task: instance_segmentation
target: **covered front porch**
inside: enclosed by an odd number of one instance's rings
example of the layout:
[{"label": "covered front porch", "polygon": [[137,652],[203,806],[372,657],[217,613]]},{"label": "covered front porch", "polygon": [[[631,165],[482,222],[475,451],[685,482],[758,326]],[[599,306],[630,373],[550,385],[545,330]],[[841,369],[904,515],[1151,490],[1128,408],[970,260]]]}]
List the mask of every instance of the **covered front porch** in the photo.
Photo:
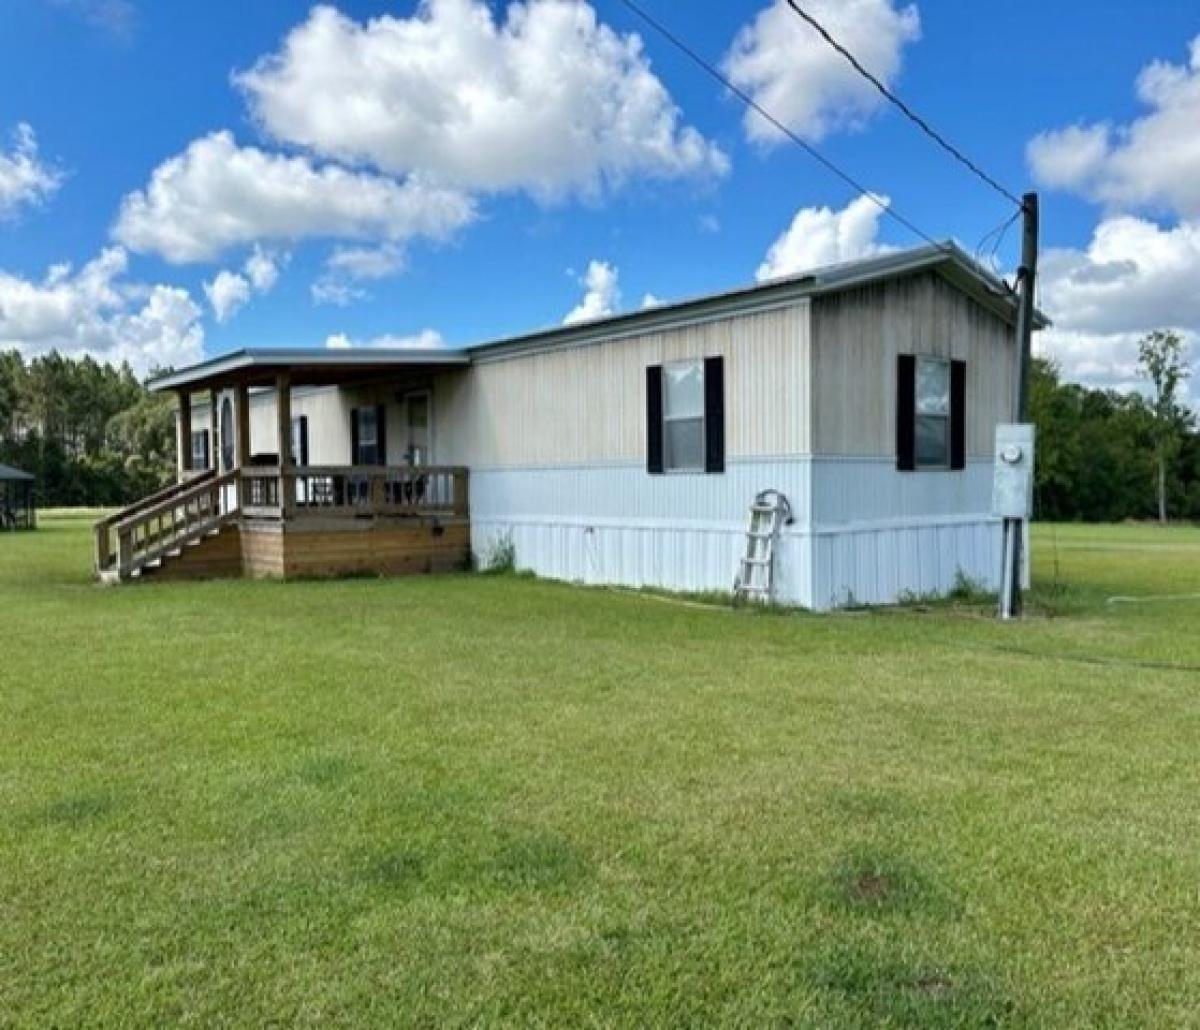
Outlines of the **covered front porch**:
[{"label": "covered front porch", "polygon": [[[178,479],[176,484],[95,524],[96,570],[102,580],[123,581],[144,576],[171,578],[334,576],[442,571],[466,566],[470,553],[468,469],[433,464],[428,430],[421,436],[421,403],[427,428],[433,376],[461,371],[469,359],[452,351],[245,351],[160,378],[150,387],[178,395]],[[397,403],[411,413],[409,435],[386,443],[385,412]],[[293,398],[323,390],[321,416],[294,415]],[[359,395],[380,403],[360,408],[348,406]],[[196,410],[203,412],[203,427],[196,428]],[[344,452],[344,464],[328,460]]]}]

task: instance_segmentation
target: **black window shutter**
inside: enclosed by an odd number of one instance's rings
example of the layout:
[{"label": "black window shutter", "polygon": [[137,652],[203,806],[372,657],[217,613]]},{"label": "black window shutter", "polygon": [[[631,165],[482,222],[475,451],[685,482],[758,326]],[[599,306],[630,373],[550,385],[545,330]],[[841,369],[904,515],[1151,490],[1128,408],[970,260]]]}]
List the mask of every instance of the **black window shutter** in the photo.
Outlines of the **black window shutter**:
[{"label": "black window shutter", "polygon": [[957,470],[964,469],[966,464],[966,361],[951,361],[950,380],[950,468]]},{"label": "black window shutter", "polygon": [[386,465],[387,461],[386,436],[386,406],[381,404],[376,407],[377,454],[376,465]]},{"label": "black window shutter", "polygon": [[211,467],[210,462],[210,431],[206,429],[201,431],[201,435],[203,443],[202,451],[203,455],[201,469],[207,470]]},{"label": "black window shutter", "polygon": [[914,355],[900,353],[897,357],[896,428],[896,451],[897,469],[902,470],[915,470],[915,395],[916,385],[915,378],[916,360]]},{"label": "black window shutter", "polygon": [[308,416],[299,416],[300,440],[300,447],[299,464],[302,466],[308,466],[309,462]]},{"label": "black window shutter", "polygon": [[705,412],[705,471],[709,474],[719,474],[725,472],[725,427],[723,357],[717,356],[704,359]]},{"label": "black window shutter", "polygon": [[647,470],[649,474],[662,474],[664,470],[663,445],[662,394],[662,366],[654,365],[646,368],[647,462]]},{"label": "black window shutter", "polygon": [[351,465],[359,465],[360,443],[359,409],[355,408],[350,411],[351,431]]}]

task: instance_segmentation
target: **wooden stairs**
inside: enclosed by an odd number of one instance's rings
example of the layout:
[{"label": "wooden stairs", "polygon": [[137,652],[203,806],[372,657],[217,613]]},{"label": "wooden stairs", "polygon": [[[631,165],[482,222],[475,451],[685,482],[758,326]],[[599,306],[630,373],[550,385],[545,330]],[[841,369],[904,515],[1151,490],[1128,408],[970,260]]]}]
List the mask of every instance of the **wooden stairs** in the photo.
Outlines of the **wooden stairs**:
[{"label": "wooden stairs", "polygon": [[228,546],[237,547],[237,510],[225,504],[227,488],[236,485],[236,472],[215,476],[209,472],[164,490],[96,523],[95,571],[102,583],[122,582],[153,575],[166,577],[173,571],[185,578],[195,578],[206,565],[228,564]]}]

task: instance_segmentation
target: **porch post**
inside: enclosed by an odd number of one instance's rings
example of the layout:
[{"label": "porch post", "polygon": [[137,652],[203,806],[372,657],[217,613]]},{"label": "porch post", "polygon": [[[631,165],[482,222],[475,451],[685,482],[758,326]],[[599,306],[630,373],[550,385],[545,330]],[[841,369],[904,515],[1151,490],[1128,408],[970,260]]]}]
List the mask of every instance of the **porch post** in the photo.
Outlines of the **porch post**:
[{"label": "porch post", "polygon": [[245,383],[239,383],[235,388],[236,428],[236,434],[235,467],[244,468],[250,464],[251,446],[250,427],[249,390]]},{"label": "porch post", "polygon": [[210,390],[210,466],[216,476],[221,472],[220,461],[222,442],[219,438],[219,393],[215,387]]},{"label": "porch post", "polygon": [[280,503],[284,519],[290,518],[294,509],[295,491],[295,464],[291,449],[291,421],[290,374],[281,373],[276,380],[278,432],[278,449],[281,478],[280,487]]},{"label": "porch post", "polygon": [[178,438],[177,456],[178,462],[178,479],[181,483],[188,478],[188,473],[192,472],[192,458],[191,447],[192,425],[191,396],[189,391],[180,389],[177,394],[179,399]]}]

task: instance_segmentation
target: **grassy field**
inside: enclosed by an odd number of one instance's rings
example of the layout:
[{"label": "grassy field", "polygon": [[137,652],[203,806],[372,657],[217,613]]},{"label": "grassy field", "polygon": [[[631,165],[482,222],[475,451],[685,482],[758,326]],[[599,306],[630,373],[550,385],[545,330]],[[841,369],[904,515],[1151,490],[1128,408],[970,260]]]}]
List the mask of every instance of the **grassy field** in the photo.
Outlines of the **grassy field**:
[{"label": "grassy field", "polygon": [[0,536],[0,1026],[186,1025],[1071,1026],[1197,1025],[1200,1002],[1200,595],[1200,563],[1200,530],[1039,527],[1036,560],[1040,615],[1005,626],[966,606],[821,617],[712,611],[655,598],[494,575],[285,584],[234,582],[101,589],[90,584],[87,523],[54,517],[36,534]]}]

